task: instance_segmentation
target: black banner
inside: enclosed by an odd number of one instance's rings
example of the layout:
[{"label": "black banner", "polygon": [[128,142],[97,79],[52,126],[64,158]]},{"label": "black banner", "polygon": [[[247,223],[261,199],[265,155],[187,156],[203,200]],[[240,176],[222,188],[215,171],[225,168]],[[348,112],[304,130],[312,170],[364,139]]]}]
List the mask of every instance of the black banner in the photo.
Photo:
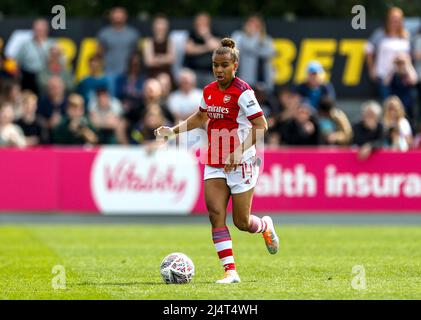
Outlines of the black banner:
[{"label": "black banner", "polygon": [[[332,82],[339,97],[366,97],[374,94],[373,87],[368,78],[364,58],[364,45],[367,39],[377,27],[381,26],[381,21],[375,20],[367,20],[366,29],[354,30],[351,25],[352,15],[347,19],[330,20],[322,19],[301,19],[291,22],[272,18],[266,20],[267,32],[274,40],[276,54],[273,60],[275,71],[275,84],[280,85],[302,82],[308,60],[320,60]],[[78,80],[87,72],[87,59],[94,49],[95,38],[99,30],[108,22],[104,19],[69,18],[66,22],[66,28],[62,30],[51,29],[51,36],[60,39]],[[5,47],[13,32],[19,29],[31,29],[32,19],[5,19],[0,21],[0,37]],[[244,20],[239,18],[230,19],[216,18],[212,21],[214,31],[221,36],[230,36],[233,31],[241,29]],[[142,37],[151,36],[151,21],[131,20],[130,24],[139,30]],[[171,30],[187,30],[191,28],[192,19],[171,19]]]}]

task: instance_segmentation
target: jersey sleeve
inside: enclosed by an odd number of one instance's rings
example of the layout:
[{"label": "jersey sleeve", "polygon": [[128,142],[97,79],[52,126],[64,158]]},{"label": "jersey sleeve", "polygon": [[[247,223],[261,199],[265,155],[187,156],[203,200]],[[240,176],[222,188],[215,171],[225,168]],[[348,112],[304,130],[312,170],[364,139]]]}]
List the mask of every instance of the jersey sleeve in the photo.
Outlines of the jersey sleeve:
[{"label": "jersey sleeve", "polygon": [[199,106],[199,110],[202,112],[207,112],[207,104],[205,102],[203,95],[202,96],[201,101]]},{"label": "jersey sleeve", "polygon": [[249,121],[263,115],[263,112],[252,90],[248,89],[243,92],[240,96],[238,100],[238,104],[240,108],[245,114]]}]

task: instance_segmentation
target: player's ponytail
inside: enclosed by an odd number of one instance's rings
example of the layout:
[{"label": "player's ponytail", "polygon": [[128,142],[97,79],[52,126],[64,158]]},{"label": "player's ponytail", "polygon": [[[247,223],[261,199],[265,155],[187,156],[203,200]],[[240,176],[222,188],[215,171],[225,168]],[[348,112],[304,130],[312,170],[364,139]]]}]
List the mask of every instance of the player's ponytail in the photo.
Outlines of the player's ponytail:
[{"label": "player's ponytail", "polygon": [[234,63],[238,63],[239,59],[239,53],[238,49],[235,48],[236,44],[234,40],[230,38],[223,38],[221,41],[221,46],[215,50],[213,54],[215,55],[219,55],[230,54],[232,58]]}]

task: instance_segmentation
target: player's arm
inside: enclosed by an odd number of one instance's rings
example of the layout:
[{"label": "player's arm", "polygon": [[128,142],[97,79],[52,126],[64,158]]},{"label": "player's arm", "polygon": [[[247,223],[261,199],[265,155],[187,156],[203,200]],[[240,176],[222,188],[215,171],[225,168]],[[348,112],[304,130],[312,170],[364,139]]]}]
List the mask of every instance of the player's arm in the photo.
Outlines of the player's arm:
[{"label": "player's arm", "polygon": [[265,133],[268,129],[268,125],[264,115],[258,117],[251,120],[250,121],[252,125],[252,127],[248,136],[247,137],[239,147],[237,152],[241,152],[241,154],[246,150],[257,143],[257,141],[263,139]]},{"label": "player's arm", "polygon": [[181,133],[189,131],[198,128],[202,126],[207,122],[208,118],[207,113],[203,111],[199,110],[176,126],[172,127],[161,126],[154,131],[156,137],[171,137]]},{"label": "player's arm", "polygon": [[241,159],[244,151],[248,149],[257,143],[257,141],[264,139],[264,135],[268,128],[267,122],[263,114],[249,121],[253,126],[252,127],[248,135],[241,145],[239,145],[230,156],[225,166],[225,171],[229,172],[236,169],[239,163],[241,163]]}]

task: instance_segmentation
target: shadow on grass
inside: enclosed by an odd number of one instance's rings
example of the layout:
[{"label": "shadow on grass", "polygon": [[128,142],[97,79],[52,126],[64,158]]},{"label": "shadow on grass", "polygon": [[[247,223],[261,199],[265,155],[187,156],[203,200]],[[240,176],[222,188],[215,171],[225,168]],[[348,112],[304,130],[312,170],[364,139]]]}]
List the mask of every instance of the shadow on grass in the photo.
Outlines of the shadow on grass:
[{"label": "shadow on grass", "polygon": [[[69,287],[74,286],[132,286],[145,285],[161,286],[165,286],[169,285],[163,282],[109,282],[91,282],[85,281],[87,282],[82,282],[70,284],[68,284]],[[200,285],[211,285],[215,284],[215,281],[195,281],[193,280],[192,282],[187,284]],[[242,281],[241,283],[254,283],[258,281],[256,280],[250,280],[246,281]]]},{"label": "shadow on grass", "polygon": [[77,283],[69,284],[69,286],[128,286],[147,285],[165,285],[165,283],[151,282],[79,282],[81,283]]}]

